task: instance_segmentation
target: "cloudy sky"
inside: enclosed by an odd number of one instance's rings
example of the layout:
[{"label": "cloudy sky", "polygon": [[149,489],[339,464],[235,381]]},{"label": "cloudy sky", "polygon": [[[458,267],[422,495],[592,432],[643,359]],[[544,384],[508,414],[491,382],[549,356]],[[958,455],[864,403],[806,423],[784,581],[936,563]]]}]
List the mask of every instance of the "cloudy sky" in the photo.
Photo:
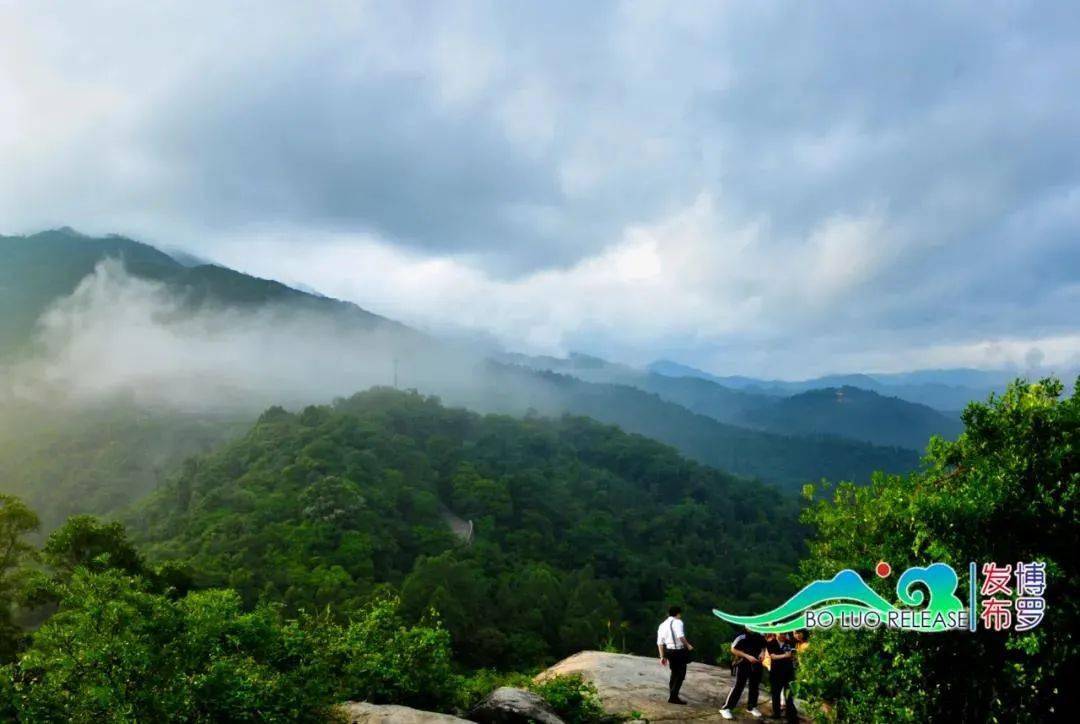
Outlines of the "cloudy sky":
[{"label": "cloudy sky", "polygon": [[88,233],[118,232],[168,248],[183,249],[249,272],[307,286],[433,331],[479,337],[529,353],[589,352],[636,364],[665,356],[721,373],[798,377],[838,371],[1080,364],[1080,6],[1075,3],[691,2],[569,3],[11,2],[0,0],[0,233],[23,233],[67,224]]}]

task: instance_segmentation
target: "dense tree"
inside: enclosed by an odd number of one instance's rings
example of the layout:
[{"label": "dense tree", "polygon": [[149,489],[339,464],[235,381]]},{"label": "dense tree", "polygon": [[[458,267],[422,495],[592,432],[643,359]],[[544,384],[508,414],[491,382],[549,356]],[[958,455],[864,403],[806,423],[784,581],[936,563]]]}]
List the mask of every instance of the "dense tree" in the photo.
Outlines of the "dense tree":
[{"label": "dense tree", "polygon": [[148,581],[113,568],[95,572],[78,566],[63,585],[58,610],[33,636],[31,646],[3,671],[0,711],[9,720],[89,722],[161,721],[215,722],[228,721],[326,721],[332,705],[350,698],[448,708],[451,704],[456,682],[450,667],[449,636],[438,624],[406,627],[398,616],[396,600],[382,597],[344,626],[321,615],[285,621],[277,608],[265,604],[247,612],[235,591],[203,590],[175,599],[155,592]]},{"label": "dense tree", "polygon": [[[457,710],[491,686],[488,673],[466,681],[459,666],[527,668],[579,649],[606,646],[649,652],[655,620],[672,600],[683,604],[700,651],[707,659],[724,650],[730,630],[700,613],[716,606],[741,613],[766,610],[786,596],[803,535],[795,500],[694,464],[663,445],[581,418],[477,416],[417,394],[375,389],[325,407],[266,411],[249,434],[211,455],[190,460],[157,495],[131,513],[143,553],[118,524],[77,515],[46,539],[39,557],[25,541],[38,525],[35,514],[16,498],[0,497],[0,592],[6,616],[18,589],[47,593],[52,613],[0,677],[0,714],[20,720],[299,720],[324,718],[333,702],[354,698]],[[847,721],[1039,720],[1063,714],[1079,651],[1072,629],[1077,613],[1080,392],[1064,399],[1059,381],[1012,385],[1004,395],[964,411],[965,432],[954,442],[932,440],[922,469],[907,476],[876,475],[870,488],[842,482],[828,497],[813,494],[804,521],[814,532],[800,575],[806,580],[831,576],[842,567],[868,572],[879,559],[898,569],[940,560],[965,570],[968,561],[1044,561],[1049,581],[1046,618],[1034,632],[914,634],[889,630],[818,632],[801,660],[799,690],[825,716]],[[557,682],[544,695],[567,706],[568,719],[590,720],[595,702],[579,682]],[[8,659],[27,639],[5,618]],[[462,516],[475,523],[474,536],[463,541],[451,525]],[[867,575],[873,587],[892,598],[890,584]]]},{"label": "dense tree", "polygon": [[[686,460],[664,445],[580,418],[549,419],[475,415],[417,394],[377,389],[293,415],[277,408],[264,414],[249,434],[216,454],[194,461],[131,518],[152,560],[184,560],[202,586],[236,588],[250,606],[260,601],[284,602],[291,613],[330,606],[341,617],[362,606],[385,583],[400,589],[404,613],[415,618],[434,607],[452,635],[458,660],[471,665],[528,666],[609,641],[613,629],[632,651],[650,651],[655,620],[673,599],[705,613],[714,605],[745,607],[776,604],[797,561],[801,536],[794,499],[760,485],[733,478]],[[729,631],[704,613],[693,621],[707,655],[718,649]],[[474,522],[474,535],[469,543],[456,537],[450,523],[460,517]]]},{"label": "dense tree", "polygon": [[66,523],[50,535],[43,548],[43,560],[59,573],[70,574],[78,567],[97,568],[115,568],[132,575],[142,574],[146,571],[141,556],[129,540],[123,525],[117,522],[104,522],[90,515],[79,515],[68,519]]},{"label": "dense tree", "polygon": [[830,704],[832,716],[844,721],[1038,721],[1065,717],[1080,659],[1076,628],[1080,606],[1080,518],[1080,386],[1066,399],[1060,382],[1050,379],[1036,384],[1014,383],[1002,397],[969,406],[963,415],[966,431],[954,442],[935,440],[929,447],[923,470],[907,476],[877,476],[870,487],[841,484],[832,497],[807,510],[806,521],[816,529],[803,571],[807,580],[831,576],[844,567],[864,572],[881,594],[891,599],[896,593],[869,573],[878,560],[888,560],[896,570],[941,560],[965,572],[969,561],[1007,563],[1041,561],[1047,563],[1046,615],[1041,625],[1029,632],[949,632],[930,635],[892,630],[821,632],[815,636],[801,668],[799,694]]},{"label": "dense tree", "polygon": [[207,453],[226,440],[240,435],[250,426],[253,415],[222,415],[187,413],[160,408],[146,409],[121,401],[74,405],[62,399],[27,402],[4,397],[0,402],[0,491],[18,496],[40,515],[44,531],[50,531],[71,516],[81,514],[112,515],[155,489],[190,456]]},{"label": "dense tree", "polygon": [[12,620],[12,609],[21,584],[17,580],[22,563],[36,554],[25,537],[37,530],[40,524],[37,515],[18,498],[7,495],[0,495],[0,662],[10,661],[21,644],[22,633]]}]

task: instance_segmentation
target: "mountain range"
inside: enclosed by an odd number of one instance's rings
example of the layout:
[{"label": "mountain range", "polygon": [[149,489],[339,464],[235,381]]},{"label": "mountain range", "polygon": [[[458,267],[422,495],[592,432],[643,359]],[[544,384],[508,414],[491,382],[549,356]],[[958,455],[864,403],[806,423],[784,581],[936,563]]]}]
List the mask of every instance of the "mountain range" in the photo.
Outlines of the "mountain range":
[{"label": "mountain range", "polygon": [[820,387],[787,391],[745,384],[740,387],[722,384],[719,378],[696,375],[672,375],[637,369],[585,355],[576,354],[565,358],[506,355],[505,359],[534,369],[552,371],[597,383],[613,383],[638,388],[697,413],[728,424],[786,435],[818,435],[833,436],[920,451],[932,435],[954,438],[962,429],[958,414],[943,412],[924,405],[855,385],[860,376],[822,378]]},{"label": "mountain range", "polygon": [[[865,379],[821,380],[822,387],[793,387],[742,378],[716,378],[665,362],[643,370],[579,354],[566,359],[475,352],[429,336],[353,305],[188,257],[176,258],[149,245],[120,236],[91,238],[65,228],[27,236],[0,237],[0,306],[11,312],[0,319],[0,360],[19,360],[49,353],[40,349],[41,323],[58,304],[77,297],[81,284],[101,273],[102,262],[115,259],[130,277],[156,285],[177,302],[152,316],[153,329],[211,329],[251,338],[257,354],[248,354],[227,377],[230,385],[243,385],[243,377],[262,375],[261,368],[295,353],[300,361],[275,367],[248,407],[250,415],[272,403],[299,405],[327,401],[380,383],[409,387],[482,412],[584,415],[666,443],[701,463],[791,489],[824,477],[865,482],[874,469],[900,473],[918,465],[918,452],[933,433],[952,437],[960,430],[957,417],[888,393],[892,388],[880,383],[875,390]],[[198,369],[194,388],[212,390],[211,399],[242,399],[242,393],[218,394],[212,369]],[[167,368],[172,375],[151,378],[158,388],[178,387],[175,368]],[[283,347],[260,347],[263,335],[283,337]],[[378,346],[379,359],[354,368],[354,358],[372,354]],[[266,309],[276,314],[264,328]],[[283,321],[283,311],[302,322]],[[180,338],[189,347],[194,338]],[[194,316],[199,325],[186,324]]]},{"label": "mountain range", "polygon": [[[353,305],[119,237],[91,238],[64,229],[23,237],[0,237],[0,303],[9,311],[0,330],[0,492],[7,507],[28,503],[51,535],[44,548],[49,566],[66,544],[109,584],[102,600],[115,602],[134,593],[162,605],[172,593],[233,597],[237,611],[321,612],[319,620],[362,618],[374,596],[390,594],[401,622],[425,622],[433,609],[446,628],[445,646],[459,666],[512,670],[544,664],[573,651],[613,645],[647,651],[656,613],[675,597],[684,603],[702,656],[723,656],[733,633],[706,613],[712,605],[736,612],[768,610],[789,594],[791,577],[806,549],[803,504],[792,492],[823,478],[866,483],[875,471],[904,472],[919,466],[919,450],[932,434],[957,435],[955,418],[926,406],[832,379],[833,386],[795,390],[726,384],[697,375],[667,375],[580,354],[562,358],[493,353],[431,336]],[[42,647],[78,606],[101,607],[74,593],[32,638]],[[153,613],[144,625],[167,631]],[[118,519],[136,536],[137,554]],[[402,632],[400,622],[379,627]]]},{"label": "mountain range", "polygon": [[704,379],[732,389],[777,396],[784,396],[825,388],[854,387],[928,406],[944,412],[958,412],[973,400],[984,400],[992,392],[1000,394],[1009,382],[1018,375],[1018,371],[963,369],[923,370],[900,373],[872,373],[835,374],[798,381],[770,380],[739,376],[718,376],[693,367],[669,360],[657,360],[646,367],[651,372],[673,378]]}]

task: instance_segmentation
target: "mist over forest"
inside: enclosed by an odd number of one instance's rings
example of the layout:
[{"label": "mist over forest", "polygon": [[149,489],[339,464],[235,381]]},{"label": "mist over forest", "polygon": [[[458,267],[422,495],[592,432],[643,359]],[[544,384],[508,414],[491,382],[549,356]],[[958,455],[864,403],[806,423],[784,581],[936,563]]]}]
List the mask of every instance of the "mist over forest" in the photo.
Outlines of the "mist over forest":
[{"label": "mist over forest", "polygon": [[1080,147],[1079,143],[1080,4],[642,1],[257,3],[0,1],[0,721],[25,723],[472,722],[476,724],[755,721],[765,715],[805,724],[1070,721],[1080,657]]},{"label": "mist over forest", "polygon": [[[413,689],[400,691],[333,669],[329,650],[310,648],[323,687],[304,707],[320,713],[328,701],[367,697],[463,712],[475,705],[473,671],[491,667],[510,672],[546,664],[585,648],[647,651],[655,612],[675,595],[684,602],[702,656],[721,659],[731,628],[706,614],[714,606],[733,611],[766,611],[785,598],[801,561],[831,549],[806,526],[833,526],[826,488],[810,506],[795,495],[803,486],[828,480],[854,503],[894,485],[914,485],[967,445],[962,429],[998,408],[973,405],[962,415],[905,398],[951,401],[968,388],[924,380],[837,376],[784,389],[776,381],[713,378],[692,368],[637,368],[585,355],[556,358],[510,353],[434,337],[344,303],[212,265],[178,262],[137,241],[93,238],[63,231],[0,239],[6,274],[0,294],[27,313],[7,325],[0,391],[0,480],[4,514],[26,521],[10,530],[42,545],[49,583],[34,583],[13,597],[1,655],[19,663],[20,630],[39,626],[49,605],[82,612],[99,597],[152,596],[162,605],[203,606],[202,591],[228,591],[230,610],[218,618],[266,614],[267,641],[281,623],[344,643],[352,633],[318,629],[379,615],[380,625],[442,638],[443,654],[426,651],[399,679],[420,676]],[[9,705],[66,717],[73,710],[38,689]],[[64,276],[44,273],[44,263],[63,249],[83,259]],[[1053,405],[1066,391],[1053,380],[1039,392]],[[441,617],[436,633],[420,633],[427,614],[433,607]],[[997,405],[1014,405],[1023,387],[1010,387]],[[431,669],[442,654],[459,673]],[[319,609],[333,614],[321,623],[304,617]],[[136,574],[135,590],[114,577]],[[145,711],[157,711],[166,699],[154,697]],[[921,467],[922,446],[936,436]]]},{"label": "mist over forest", "polygon": [[[899,446],[887,436],[863,441],[838,436],[828,429],[764,428],[698,402],[727,389],[699,379],[691,384],[708,388],[685,397],[684,379],[619,372],[600,376],[550,369],[533,358],[490,354],[491,350],[428,335],[345,304],[209,265],[182,265],[148,246],[124,239],[94,239],[63,230],[33,237],[8,239],[8,302],[31,308],[43,285],[28,284],[36,264],[60,252],[81,260],[83,277],[74,266],[57,286],[55,299],[38,301],[38,316],[11,331],[0,378],[0,398],[7,400],[0,418],[0,443],[19,452],[17,465],[6,460],[10,488],[35,500],[70,498],[40,492],[32,479],[44,465],[57,465],[38,430],[94,431],[96,415],[136,428],[167,420],[193,433],[159,437],[153,445],[132,444],[124,455],[113,445],[114,457],[130,456],[130,467],[111,493],[88,497],[87,511],[101,514],[115,509],[125,490],[133,500],[158,486],[176,461],[230,435],[271,405],[297,410],[311,404],[325,404],[377,385],[415,390],[482,413],[561,415],[586,415],[668,442],[699,461],[792,490],[821,477],[866,478],[873,469],[906,470],[916,465],[917,451]],[[85,443],[79,461],[61,474],[61,489],[104,475],[110,459],[93,457],[94,444]],[[923,429],[952,434],[956,425],[941,417]],[[743,396],[772,407],[771,396]]]},{"label": "mist over forest", "polygon": [[61,298],[41,315],[26,357],[6,367],[7,393],[11,398],[80,404],[116,399],[186,411],[258,411],[273,404],[295,406],[327,401],[375,385],[393,385],[396,360],[399,383],[434,390],[476,387],[473,367],[483,358],[443,345],[437,360],[431,353],[435,343],[410,330],[388,326],[371,328],[346,323],[330,314],[279,302],[253,308],[209,304],[192,307],[184,292],[163,283],[130,275],[118,259],[100,262],[69,296]]},{"label": "mist over forest", "polygon": [[[715,378],[691,368],[636,368],[583,354],[562,358],[522,355],[431,336],[352,305],[212,265],[177,261],[149,246],[117,237],[95,239],[61,229],[29,237],[0,237],[0,298],[19,313],[7,319],[0,379],[0,481],[6,514],[23,516],[14,535],[41,542],[54,575],[48,594],[12,591],[5,657],[15,660],[22,634],[42,621],[42,603],[71,607],[110,593],[113,557],[145,581],[142,595],[170,597],[185,591],[228,590],[237,614],[277,604],[277,616],[304,618],[312,610],[334,611],[338,622],[375,614],[382,591],[396,591],[385,613],[401,626],[420,625],[433,607],[441,613],[447,656],[465,669],[540,666],[582,649],[621,645],[634,653],[646,649],[653,613],[671,598],[670,571],[678,572],[703,655],[720,657],[730,628],[703,613],[712,609],[761,611],[779,604],[808,549],[806,520],[827,528],[823,510],[799,501],[795,491],[824,480],[866,490],[920,475],[920,453],[928,440],[929,467],[975,418],[977,401],[962,416],[915,400],[950,402],[971,389],[928,380],[838,376],[785,388],[775,381]],[[474,685],[463,682],[391,695],[392,699],[460,711],[476,704],[454,699]],[[327,673],[317,703],[348,696],[389,696],[340,674]],[[82,558],[104,550],[102,579],[70,578],[55,551]],[[1052,380],[1044,393],[1056,401],[1066,390]],[[69,265],[50,270],[48,262],[65,253]],[[539,614],[530,607],[538,594],[549,598]],[[1021,388],[1009,388],[1000,404],[1010,404]],[[498,624],[477,628],[475,613]],[[59,705],[36,688],[46,708]]]}]

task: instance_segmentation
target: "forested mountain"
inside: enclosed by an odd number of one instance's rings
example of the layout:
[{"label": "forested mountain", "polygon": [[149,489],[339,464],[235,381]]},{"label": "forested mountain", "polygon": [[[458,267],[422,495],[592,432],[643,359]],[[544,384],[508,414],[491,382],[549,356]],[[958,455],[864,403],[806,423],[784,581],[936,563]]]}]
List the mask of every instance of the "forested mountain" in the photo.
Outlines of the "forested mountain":
[{"label": "forested mountain", "polygon": [[[980,721],[1023,713],[1022,720],[1053,719],[1068,706],[1069,671],[1075,669],[1077,394],[1062,400],[1063,384],[1050,378],[1037,384],[1015,383],[1003,398],[965,410],[966,435],[931,449],[922,470],[907,476],[877,475],[871,488],[845,484],[802,511],[814,534],[807,557],[793,499],[688,462],[661,444],[580,418],[547,419],[476,415],[416,394],[380,389],[295,414],[271,408],[245,436],[217,452],[194,459],[163,489],[128,514],[144,548],[133,547],[122,526],[74,516],[37,550],[24,539],[38,527],[35,514],[17,499],[0,494],[0,532],[7,552],[0,570],[0,705],[0,717],[14,721],[225,720],[327,721],[332,704],[349,699],[412,704],[461,714],[501,681],[527,681],[519,672],[578,646],[651,651],[657,610],[671,600],[684,603],[698,657],[725,662],[730,631],[706,613],[713,604],[734,612],[763,611],[791,593],[793,561],[800,556],[803,582],[827,578],[844,567],[864,572],[873,588],[888,598],[893,583],[871,575],[875,560],[889,560],[900,569],[939,559],[959,568],[972,559],[1046,562],[1046,615],[1038,630],[955,632],[926,636],[891,629],[814,631],[810,647],[799,654],[799,694],[813,706],[844,721],[951,719]],[[590,724],[604,720],[587,687],[570,679],[541,692],[566,720]],[[21,631],[9,614],[14,603],[38,607],[40,628]],[[471,539],[453,534],[446,521],[456,512],[476,523]],[[474,669],[487,663],[508,667],[504,674]],[[937,688],[927,697],[926,672]]]},{"label": "forested mountain", "polygon": [[270,304],[286,304],[341,317],[366,328],[385,326],[404,332],[409,329],[350,304],[299,291],[274,281],[257,278],[216,265],[183,263],[149,245],[119,236],[96,238],[85,236],[67,227],[26,236],[0,236],[0,307],[6,311],[0,318],[0,356],[18,350],[30,340],[35,324],[43,312],[58,299],[72,293],[80,282],[94,271],[96,265],[108,258],[120,260],[129,273],[141,278],[162,282],[181,295],[191,308],[207,305],[254,307]]},{"label": "forested mountain", "polygon": [[[692,612],[697,639],[705,656],[720,652],[727,630],[704,614],[717,603],[748,611],[767,608],[783,597],[801,546],[795,499],[692,463],[659,443],[578,417],[550,419],[477,415],[417,394],[377,388],[326,407],[310,407],[295,415],[276,407],[263,414],[250,433],[216,453],[190,461],[176,478],[130,515],[131,523],[153,559],[183,561],[194,571],[196,585],[234,587],[249,604],[261,599],[284,602],[291,610],[315,610],[328,605],[342,617],[362,606],[383,582],[400,589],[403,609],[415,618],[434,605],[452,633],[459,658],[471,664],[522,665],[601,645],[607,640],[641,653],[651,650],[656,616],[670,600],[682,600]],[[447,523],[448,511],[476,524],[471,542],[457,539]]]},{"label": "forested mountain", "polygon": [[[0,448],[21,450],[7,461],[8,489],[28,496],[50,524],[66,508],[66,495],[46,491],[99,490],[89,511],[109,513],[102,501],[136,498],[156,484],[158,466],[135,423],[143,414],[167,439],[186,440],[193,418],[206,413],[212,426],[221,418],[249,422],[270,403],[295,407],[328,400],[377,384],[399,383],[479,411],[521,415],[531,408],[556,417],[565,412],[589,416],[664,441],[700,462],[791,488],[824,477],[865,481],[874,468],[900,472],[916,466],[915,453],[818,435],[771,434],[747,427],[747,421],[722,425],[724,405],[740,406],[765,398],[715,387],[682,393],[700,382],[649,375],[643,390],[633,386],[641,372],[584,356],[574,360],[583,381],[487,362],[480,353],[455,347],[344,303],[196,261],[181,263],[149,246],[122,237],[90,238],[65,229],[23,237],[0,237],[0,297],[19,313],[9,320],[0,354],[12,359],[29,355],[33,384],[12,377],[12,392],[4,393],[5,369],[0,366],[0,399],[16,399],[42,382],[51,389],[39,402],[38,418],[71,419],[69,424],[50,427],[74,438],[29,441],[19,424],[0,425]],[[92,409],[106,409],[111,423],[96,431],[69,398],[90,398]],[[35,324],[48,309],[47,346],[34,336]],[[23,482],[48,473],[32,495]],[[121,409],[136,415],[127,424],[118,419]],[[121,260],[124,266],[98,266],[107,258]],[[173,434],[163,432],[170,420],[179,426]],[[53,454],[66,446],[78,455]]]},{"label": "forested mountain", "polygon": [[98,261],[109,256],[122,257],[133,273],[159,277],[180,266],[165,254],[149,246],[117,237],[94,239],[83,237],[68,228],[21,237],[0,237],[0,307],[4,312],[0,317],[0,357],[8,355],[28,343],[39,316],[56,300],[71,293],[82,279],[92,272]]},{"label": "forested mountain", "polygon": [[933,434],[953,439],[964,429],[960,420],[948,417],[924,405],[918,405],[857,388],[846,386],[809,391],[778,400],[770,404],[748,411],[746,420],[765,429],[799,433],[810,433],[824,428],[842,436],[859,439],[872,438],[881,444],[892,445],[921,450]]},{"label": "forested mountain", "polygon": [[[797,381],[772,380],[738,376],[719,376],[669,360],[657,360],[647,366],[648,371],[668,377],[705,379],[730,388],[750,393],[777,396],[788,396],[814,390],[849,386],[875,392],[885,397],[896,397],[913,403],[925,405],[946,413],[957,413],[971,401],[984,401],[991,392],[1001,393],[1017,373],[1012,371],[989,371],[970,369],[923,370],[902,373],[838,374]],[[1059,370],[1068,379],[1070,370]]]},{"label": "forested mountain", "polygon": [[[507,355],[503,358],[532,369],[554,371],[595,383],[607,382],[639,389],[681,406],[692,412],[744,429],[764,430],[786,436],[831,436],[921,451],[932,434],[953,438],[960,430],[959,419],[924,406],[856,387],[845,386],[839,395],[837,388],[824,388],[794,395],[774,388],[769,393],[752,388],[736,389],[698,375],[671,376],[639,370],[585,355],[573,354],[566,358]],[[865,376],[845,376],[850,381],[857,382]],[[681,445],[676,440],[662,438],[674,445]]]},{"label": "forested mountain", "polygon": [[[670,444],[697,461],[730,472],[760,479],[793,490],[822,478],[867,481],[874,470],[898,472],[914,469],[920,457],[914,450],[876,445],[830,435],[783,435],[722,423],[707,415],[695,413],[658,395],[628,385],[588,383],[571,376],[493,365],[490,377],[493,384],[517,390],[532,407],[547,415],[553,412],[553,401],[572,414],[585,415]],[[543,384],[514,385],[515,378],[534,379]]]},{"label": "forested mountain", "polygon": [[[519,671],[586,647],[650,652],[657,614],[671,601],[682,602],[703,658],[722,657],[732,631],[706,612],[715,606],[735,612],[765,611],[788,596],[805,537],[793,488],[822,477],[867,482],[873,470],[916,470],[918,436],[942,431],[941,416],[929,409],[855,387],[779,393],[727,386],[705,379],[648,374],[593,358],[576,357],[562,375],[525,358],[497,361],[471,355],[352,306],[210,265],[185,265],[129,239],[92,240],[62,231],[0,243],[3,302],[20,311],[6,319],[0,395],[0,529],[11,552],[0,569],[0,651],[3,657],[0,716],[25,720],[96,720],[121,709],[154,721],[175,710],[191,720],[223,720],[262,710],[279,720],[324,719],[332,702],[356,696],[422,704],[456,712],[496,680],[474,667],[492,666]],[[955,535],[955,500],[983,500],[986,479],[1010,481],[1017,489],[991,506],[993,515],[1010,517],[1032,484],[1048,485],[1042,522],[1071,514],[1060,487],[1075,465],[1063,451],[1075,424],[1075,400],[1058,407],[1062,385],[1050,379],[964,412],[969,434],[933,450],[923,467],[907,476],[878,476],[872,493],[841,485],[841,495],[818,500],[804,519],[819,529],[812,554],[814,573],[872,566],[882,551],[834,533],[871,522],[885,488],[913,488],[890,501],[946,506],[931,537],[904,532],[921,518],[901,510],[886,531],[892,559],[919,562],[919,545],[948,546],[949,560],[1033,558],[1046,547],[1035,526],[1001,556]],[[871,654],[829,634],[806,660],[806,693],[856,712],[892,710],[888,697],[861,696],[886,680],[916,712],[922,691],[864,663]],[[75,515],[33,550],[38,517],[8,492],[19,492],[42,511],[45,533],[73,513],[121,514],[140,546],[132,547],[122,527]],[[375,388],[324,406],[298,406],[400,374],[400,383],[421,393]],[[954,652],[920,646],[911,650],[947,681]],[[892,448],[834,436],[777,434],[769,429],[813,433],[823,430],[895,442]],[[378,371],[351,364],[369,346],[381,352]],[[256,418],[254,404],[279,396],[300,412],[271,407]],[[1010,687],[995,671],[983,669],[977,678]],[[956,483],[975,486],[960,497],[943,494]],[[1030,480],[1028,456],[1049,472]],[[1012,686],[1009,701],[1022,701],[1031,687]],[[425,391],[484,413],[443,405]],[[1068,639],[1060,664],[1076,658]]]}]

